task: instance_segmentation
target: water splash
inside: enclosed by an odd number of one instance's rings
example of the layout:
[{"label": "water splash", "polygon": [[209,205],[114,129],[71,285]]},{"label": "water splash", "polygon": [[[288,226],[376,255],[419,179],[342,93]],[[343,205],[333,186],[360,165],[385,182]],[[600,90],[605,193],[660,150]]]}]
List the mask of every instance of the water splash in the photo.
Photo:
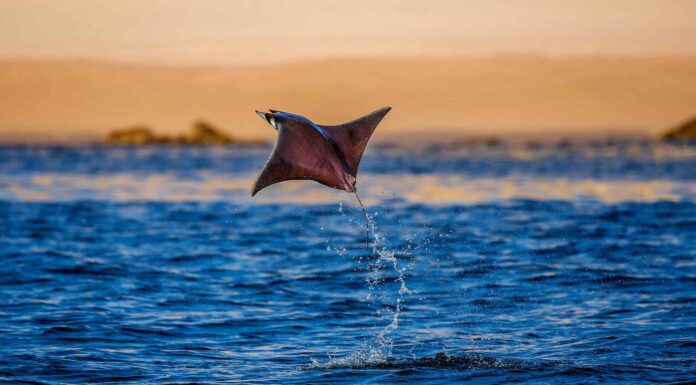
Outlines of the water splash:
[{"label": "water splash", "polygon": [[[357,350],[347,356],[338,358],[330,356],[328,362],[322,363],[312,358],[312,367],[328,367],[368,366],[389,362],[392,358],[394,343],[391,334],[398,329],[402,306],[406,296],[414,293],[407,285],[405,275],[405,268],[400,267],[396,252],[389,250],[384,234],[378,231],[376,224],[375,215],[368,213],[361,204],[366,220],[367,230],[371,240],[368,244],[368,249],[371,253],[362,257],[358,258],[358,262],[368,261],[367,270],[365,281],[369,291],[367,300],[377,300],[384,299],[385,293],[381,296],[375,295],[381,286],[389,281],[384,275],[385,270],[393,271],[396,275],[395,281],[399,286],[393,305],[393,311],[390,305],[383,305],[377,312],[378,319],[383,319],[385,314],[389,314],[388,323],[369,339]],[[344,257],[346,250],[327,246],[327,250],[332,250]],[[345,216],[342,202],[337,210],[341,215]]]},{"label": "water splash", "polygon": [[[393,341],[390,337],[391,333],[398,329],[402,303],[405,295],[409,295],[413,293],[407,286],[404,274],[404,269],[398,267],[398,260],[395,252],[386,249],[384,235],[377,230],[373,216],[368,214],[368,218],[369,230],[373,237],[372,250],[378,256],[377,263],[385,263],[390,266],[397,275],[396,281],[400,284],[397,297],[395,300],[394,309],[392,313],[391,322],[382,329],[376,336],[376,340],[383,349],[386,349],[387,357],[391,356],[393,345]],[[389,312],[388,307],[385,311]]]}]

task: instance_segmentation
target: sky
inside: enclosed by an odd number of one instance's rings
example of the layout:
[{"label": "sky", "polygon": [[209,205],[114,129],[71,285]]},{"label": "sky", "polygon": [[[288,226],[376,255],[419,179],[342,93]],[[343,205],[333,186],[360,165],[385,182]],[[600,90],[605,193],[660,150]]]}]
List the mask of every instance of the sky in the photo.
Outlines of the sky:
[{"label": "sky", "polygon": [[465,1],[431,0],[427,1],[367,0],[329,1],[226,0],[181,1],[19,0],[0,0],[0,58],[75,58],[156,63],[224,64],[229,63],[258,63],[345,56],[453,56],[510,54],[569,55],[696,55],[696,0],[473,0]]}]

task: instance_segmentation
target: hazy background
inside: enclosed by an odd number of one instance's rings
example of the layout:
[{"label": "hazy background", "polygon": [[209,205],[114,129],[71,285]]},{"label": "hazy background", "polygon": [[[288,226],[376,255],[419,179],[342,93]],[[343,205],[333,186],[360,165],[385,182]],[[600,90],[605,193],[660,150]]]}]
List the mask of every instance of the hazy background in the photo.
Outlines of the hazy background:
[{"label": "hazy background", "polygon": [[696,114],[696,2],[687,0],[537,1],[350,1],[50,1],[0,1],[0,141],[98,140],[111,128],[146,123],[161,133],[180,133],[195,119],[205,118],[241,138],[270,138],[274,135],[252,111],[256,109],[275,108],[301,113],[321,123],[339,123],[388,104],[395,108],[378,132],[383,137],[403,132],[481,135],[651,134]]}]

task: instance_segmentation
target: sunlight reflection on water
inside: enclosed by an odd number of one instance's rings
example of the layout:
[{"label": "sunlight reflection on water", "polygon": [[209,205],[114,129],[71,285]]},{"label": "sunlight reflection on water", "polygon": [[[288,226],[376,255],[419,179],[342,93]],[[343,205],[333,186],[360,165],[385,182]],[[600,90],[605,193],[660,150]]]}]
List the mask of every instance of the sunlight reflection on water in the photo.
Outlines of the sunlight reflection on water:
[{"label": "sunlight reflection on water", "polygon": [[[442,204],[472,204],[514,199],[555,200],[589,199],[610,203],[626,201],[647,202],[664,200],[671,201],[692,201],[696,196],[696,182],[668,180],[601,180],[597,179],[539,178],[506,177],[502,178],[473,178],[463,175],[429,174],[425,175],[399,174],[380,175],[376,174],[362,174],[359,179],[359,189],[371,205],[393,197],[393,191],[399,191],[401,198],[413,203]],[[128,201],[225,201],[240,203],[248,203],[252,201],[248,191],[253,183],[253,176],[239,177],[201,173],[194,178],[169,174],[147,175],[118,174],[112,175],[94,175],[43,173],[25,177],[2,176],[0,182],[4,187],[0,192],[0,199],[19,201],[67,201],[85,199]],[[292,181],[270,187],[252,200],[261,203],[330,203],[337,200],[337,192],[318,184],[301,181]]]}]

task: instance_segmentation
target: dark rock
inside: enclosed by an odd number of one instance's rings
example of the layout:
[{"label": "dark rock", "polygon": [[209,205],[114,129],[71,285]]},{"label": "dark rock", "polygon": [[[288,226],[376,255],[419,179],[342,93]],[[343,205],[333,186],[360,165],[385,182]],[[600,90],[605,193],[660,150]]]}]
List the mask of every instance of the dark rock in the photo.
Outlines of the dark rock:
[{"label": "dark rock", "polygon": [[254,146],[267,145],[266,141],[241,141],[225,133],[221,130],[210,123],[203,120],[197,120],[193,125],[188,133],[175,137],[154,134],[150,127],[143,125],[122,128],[113,130],[107,135],[106,140],[107,144],[122,145],[133,145],[138,146],[143,145],[166,144],[191,145],[226,145],[233,144],[247,146]]},{"label": "dark rock", "polygon": [[125,145],[143,145],[157,142],[158,138],[148,126],[143,125],[141,126],[135,126],[118,129],[112,131],[107,135],[106,142],[110,144]]},{"label": "dark rock", "polygon": [[190,132],[176,139],[178,143],[187,144],[205,145],[228,144],[236,143],[237,141],[220,130],[208,122],[201,120],[194,122]]},{"label": "dark rock", "polygon": [[667,141],[696,141],[696,117],[691,119],[666,131],[666,132],[661,135],[661,139]]}]

